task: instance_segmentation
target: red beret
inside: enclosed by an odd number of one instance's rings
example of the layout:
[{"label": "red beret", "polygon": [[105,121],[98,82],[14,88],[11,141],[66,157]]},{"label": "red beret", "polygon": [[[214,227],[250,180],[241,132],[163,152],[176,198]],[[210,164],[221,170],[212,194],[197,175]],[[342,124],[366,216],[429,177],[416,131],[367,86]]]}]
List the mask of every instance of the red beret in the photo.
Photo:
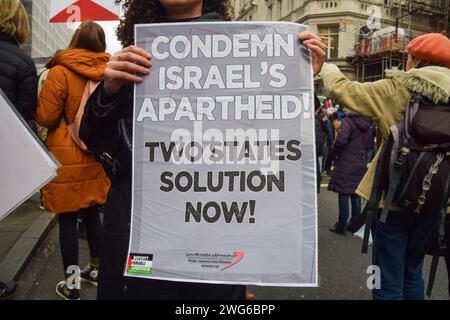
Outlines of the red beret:
[{"label": "red beret", "polygon": [[408,53],[416,57],[417,59],[450,68],[450,40],[445,35],[437,33],[431,33],[419,36],[414,39],[408,44],[407,49]]}]

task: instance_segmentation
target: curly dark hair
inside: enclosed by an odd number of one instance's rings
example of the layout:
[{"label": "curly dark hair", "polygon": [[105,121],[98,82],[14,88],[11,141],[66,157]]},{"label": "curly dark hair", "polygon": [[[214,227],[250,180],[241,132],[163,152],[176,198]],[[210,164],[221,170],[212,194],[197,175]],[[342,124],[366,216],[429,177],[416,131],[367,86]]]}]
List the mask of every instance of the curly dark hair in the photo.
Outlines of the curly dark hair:
[{"label": "curly dark hair", "polygon": [[[121,20],[117,30],[117,35],[119,39],[124,47],[128,46],[134,43],[134,25],[142,23],[158,23],[167,21],[164,9],[158,0],[116,0],[116,4],[122,4],[125,14],[124,18]],[[203,13],[215,12],[225,21],[232,21],[233,11],[230,0],[203,0]]]}]

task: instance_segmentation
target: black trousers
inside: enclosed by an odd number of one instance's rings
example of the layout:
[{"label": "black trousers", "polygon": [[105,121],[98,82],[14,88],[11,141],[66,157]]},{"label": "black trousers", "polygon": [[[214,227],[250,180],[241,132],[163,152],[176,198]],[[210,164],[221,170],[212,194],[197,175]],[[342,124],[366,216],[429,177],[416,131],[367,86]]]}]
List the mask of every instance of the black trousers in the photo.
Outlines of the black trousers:
[{"label": "black trousers", "polygon": [[83,214],[83,219],[86,225],[88,239],[88,243],[91,257],[99,258],[100,254],[100,244],[101,230],[102,228],[98,210],[98,206],[94,206],[94,207],[83,209],[77,212],[58,214],[60,232],[59,234],[61,251],[64,269],[66,273],[69,266],[78,266],[78,260],[79,252],[77,228],[77,220],[80,214]]}]

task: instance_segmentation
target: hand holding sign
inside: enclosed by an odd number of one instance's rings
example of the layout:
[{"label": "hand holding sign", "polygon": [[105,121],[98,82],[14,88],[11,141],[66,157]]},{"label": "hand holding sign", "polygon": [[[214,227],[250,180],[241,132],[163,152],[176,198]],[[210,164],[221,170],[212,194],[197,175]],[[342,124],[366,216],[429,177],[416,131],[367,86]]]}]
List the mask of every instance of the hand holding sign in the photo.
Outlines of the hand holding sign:
[{"label": "hand holding sign", "polygon": [[325,51],[327,47],[321,40],[318,36],[313,34],[309,32],[303,32],[299,34],[299,40],[303,42],[306,47],[311,50],[312,63],[313,71],[315,77],[321,70],[326,58],[326,54]]},{"label": "hand holding sign", "polygon": [[151,55],[145,50],[132,45],[114,54],[108,63],[105,70],[105,76],[104,89],[108,95],[115,95],[126,83],[133,82],[138,83],[142,82],[142,78],[136,74],[148,75],[151,67]]},{"label": "hand holding sign", "polygon": [[[146,50],[132,45],[118,52],[113,55],[105,70],[105,90],[108,95],[112,95],[118,92],[122,86],[129,82],[141,83],[143,79],[135,74],[139,74],[148,75],[151,67],[151,56]],[[311,51],[314,76],[315,76],[320,72],[326,57],[325,51],[326,45],[321,41],[319,37],[309,32],[304,32],[299,35],[299,40],[303,42]]]}]

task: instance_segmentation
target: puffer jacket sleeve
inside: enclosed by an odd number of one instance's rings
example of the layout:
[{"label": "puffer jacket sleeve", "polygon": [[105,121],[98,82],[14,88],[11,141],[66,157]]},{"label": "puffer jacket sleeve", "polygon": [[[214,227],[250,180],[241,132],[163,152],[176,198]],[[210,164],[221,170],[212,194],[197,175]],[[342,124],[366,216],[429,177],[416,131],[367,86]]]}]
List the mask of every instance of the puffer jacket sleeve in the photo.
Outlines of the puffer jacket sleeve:
[{"label": "puffer jacket sleeve", "polygon": [[62,114],[64,110],[67,97],[67,83],[66,76],[62,67],[54,66],[49,72],[38,99],[38,103],[36,113],[36,121],[42,126],[48,128],[54,128],[58,126]]},{"label": "puffer jacket sleeve", "polygon": [[36,68],[33,63],[33,65],[27,64],[26,69],[22,73],[22,78],[18,82],[18,90],[19,94],[17,96],[17,108],[23,116],[25,120],[34,120],[36,110],[37,96],[38,78]]},{"label": "puffer jacket sleeve", "polygon": [[349,142],[351,133],[352,131],[352,127],[349,118],[345,118],[342,122],[339,132],[333,146],[334,151],[336,155],[337,155],[341,154]]}]

